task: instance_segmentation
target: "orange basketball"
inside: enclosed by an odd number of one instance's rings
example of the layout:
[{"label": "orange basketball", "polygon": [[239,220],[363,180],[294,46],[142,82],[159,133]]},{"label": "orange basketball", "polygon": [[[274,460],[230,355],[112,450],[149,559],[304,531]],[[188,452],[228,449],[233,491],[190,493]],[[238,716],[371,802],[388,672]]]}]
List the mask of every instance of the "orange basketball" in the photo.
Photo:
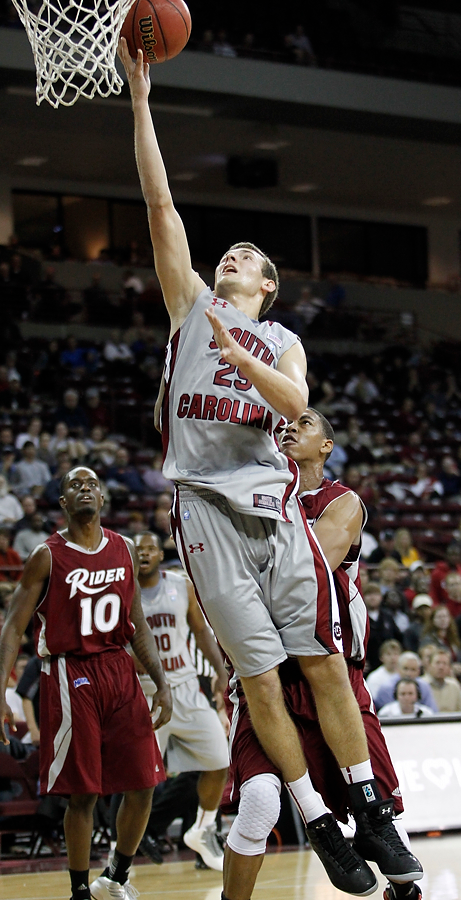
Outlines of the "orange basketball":
[{"label": "orange basketball", "polygon": [[127,15],[122,27],[121,34],[127,41],[128,49],[132,58],[136,58],[138,49],[142,49],[145,61],[151,64],[164,62],[176,56],[184,47],[189,39],[191,28],[191,19],[189,10],[183,0],[135,0]]}]

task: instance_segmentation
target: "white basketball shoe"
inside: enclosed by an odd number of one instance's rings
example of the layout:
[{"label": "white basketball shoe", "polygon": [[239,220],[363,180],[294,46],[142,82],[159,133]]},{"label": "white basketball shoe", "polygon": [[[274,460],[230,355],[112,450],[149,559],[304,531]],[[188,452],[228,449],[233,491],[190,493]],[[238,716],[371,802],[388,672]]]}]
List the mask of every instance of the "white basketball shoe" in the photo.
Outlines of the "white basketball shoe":
[{"label": "white basketball shoe", "polygon": [[139,896],[139,892],[127,881],[124,885],[114,881],[103,875],[102,875],[91,883],[90,888],[91,896],[97,900],[134,900]]},{"label": "white basketball shoe", "polygon": [[193,826],[183,836],[184,843],[191,849],[199,853],[206,865],[210,868],[219,871],[223,872],[223,865],[224,853],[217,837],[216,828],[214,823],[207,827],[199,829]]}]

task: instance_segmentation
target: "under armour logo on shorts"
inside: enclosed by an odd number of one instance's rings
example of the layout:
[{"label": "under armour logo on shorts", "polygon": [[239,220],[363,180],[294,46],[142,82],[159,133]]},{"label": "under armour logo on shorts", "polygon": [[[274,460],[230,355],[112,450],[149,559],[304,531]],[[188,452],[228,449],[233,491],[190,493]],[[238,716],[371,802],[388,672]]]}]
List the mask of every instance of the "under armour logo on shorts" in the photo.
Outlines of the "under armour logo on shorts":
[{"label": "under armour logo on shorts", "polygon": [[202,542],[195,544],[189,544],[189,549],[190,553],[193,553],[197,551],[202,552],[204,552],[204,546]]},{"label": "under armour logo on shorts", "polygon": [[334,626],[334,636],[336,640],[340,640],[342,636],[342,632],[341,627],[339,623],[335,623]]},{"label": "under armour logo on shorts", "polygon": [[216,298],[213,298],[212,302],[211,303],[212,306],[219,306],[223,308],[227,308],[228,303],[227,301],[223,301]]}]

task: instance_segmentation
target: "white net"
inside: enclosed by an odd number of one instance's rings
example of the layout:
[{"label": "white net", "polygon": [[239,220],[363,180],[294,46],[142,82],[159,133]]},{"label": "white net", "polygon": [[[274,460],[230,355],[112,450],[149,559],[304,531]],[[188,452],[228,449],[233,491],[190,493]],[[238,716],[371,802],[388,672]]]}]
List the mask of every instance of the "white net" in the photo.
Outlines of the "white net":
[{"label": "white net", "polygon": [[27,0],[13,0],[32,47],[37,73],[36,97],[38,106],[45,98],[56,109],[60,104],[71,107],[81,95],[91,100],[97,92],[102,97],[120,93],[123,82],[116,70],[115,61],[120,31],[126,15],[134,0],[62,0],[40,0],[34,11],[28,9]]}]

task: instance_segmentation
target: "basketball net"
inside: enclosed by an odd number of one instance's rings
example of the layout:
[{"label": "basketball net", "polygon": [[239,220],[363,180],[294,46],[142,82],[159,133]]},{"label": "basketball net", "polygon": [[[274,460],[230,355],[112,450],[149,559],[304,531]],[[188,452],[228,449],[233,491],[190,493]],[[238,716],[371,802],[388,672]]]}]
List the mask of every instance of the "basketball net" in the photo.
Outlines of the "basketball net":
[{"label": "basketball net", "polygon": [[73,105],[80,96],[90,99],[97,93],[103,98],[112,93],[119,94],[124,82],[116,71],[115,60],[120,31],[124,20],[134,0],[39,0],[34,13],[28,9],[27,0],[12,0],[24,26],[31,45],[37,72],[36,97],[38,106],[45,98],[53,107]]}]

